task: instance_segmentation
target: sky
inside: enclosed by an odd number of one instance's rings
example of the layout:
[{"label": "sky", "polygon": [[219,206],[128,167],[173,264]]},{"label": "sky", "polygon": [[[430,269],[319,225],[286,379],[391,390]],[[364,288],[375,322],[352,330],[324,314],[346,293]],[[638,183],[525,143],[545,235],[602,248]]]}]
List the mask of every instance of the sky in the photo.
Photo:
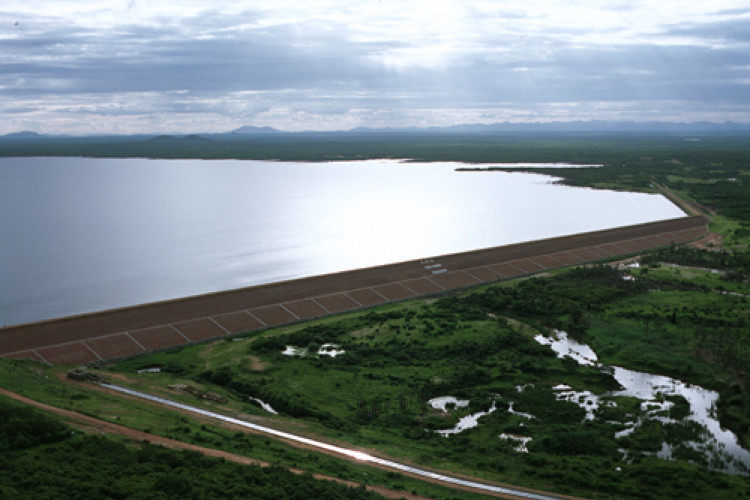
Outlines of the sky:
[{"label": "sky", "polygon": [[225,132],[246,125],[290,130],[346,130],[357,127],[441,126],[474,123],[571,121],[576,120],[750,122],[750,3],[746,0],[525,0],[521,1],[457,0],[266,0],[262,1],[158,0],[3,0],[0,6],[0,134],[29,130],[41,133],[98,134]]}]

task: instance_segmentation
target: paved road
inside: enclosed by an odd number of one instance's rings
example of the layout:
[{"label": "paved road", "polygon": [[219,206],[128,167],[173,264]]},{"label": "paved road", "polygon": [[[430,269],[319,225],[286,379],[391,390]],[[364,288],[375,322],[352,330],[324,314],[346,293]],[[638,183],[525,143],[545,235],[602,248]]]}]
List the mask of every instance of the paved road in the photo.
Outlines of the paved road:
[{"label": "paved road", "polygon": [[[0,387],[0,394],[16,400],[26,405],[33,406],[44,411],[61,417],[62,421],[75,427],[81,428],[88,432],[115,434],[122,436],[134,441],[149,442],[150,444],[172,449],[187,450],[195,451],[214,458],[220,458],[244,465],[267,467],[274,465],[270,463],[246,456],[217,449],[208,448],[177,440],[137,430],[76,412],[36,401],[4,389]],[[400,490],[391,489],[378,485],[368,484],[364,486],[369,491],[373,491],[387,498],[413,500],[428,500],[427,498]],[[314,473],[313,478],[337,482],[344,485],[355,488],[360,487],[361,483],[354,482],[331,476]],[[303,470],[289,467],[290,471],[296,474],[304,474],[310,472]]]},{"label": "paved road", "polygon": [[381,458],[359,451],[334,445],[238,419],[204,409],[166,399],[120,386],[102,383],[103,387],[126,394],[191,413],[218,420],[250,429],[254,431],[317,448],[354,459],[412,475],[451,485],[455,485],[480,491],[509,496],[513,498],[537,500],[558,500],[571,497],[560,496],[503,486],[479,482],[447,475],[397,462]]},{"label": "paved road", "polygon": [[15,326],[0,329],[0,357],[29,358],[53,364],[81,364],[117,358],[246,331],[250,331],[417,297],[439,294],[484,283],[513,278],[556,268],[587,263],[645,251],[698,238],[707,232],[707,220],[699,215],[670,220],[448,255],[428,257],[424,259],[209,294]]}]

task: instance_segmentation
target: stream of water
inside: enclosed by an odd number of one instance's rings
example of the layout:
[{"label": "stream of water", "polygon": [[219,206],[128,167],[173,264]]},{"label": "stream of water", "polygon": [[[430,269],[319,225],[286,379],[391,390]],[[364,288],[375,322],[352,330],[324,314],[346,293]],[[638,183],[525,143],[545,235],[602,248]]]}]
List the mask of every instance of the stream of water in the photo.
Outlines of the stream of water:
[{"label": "stream of water", "polygon": [[[553,336],[538,335],[535,339],[541,344],[548,345],[561,357],[571,357],[580,364],[611,369],[614,377],[623,389],[613,392],[609,395],[633,397],[643,401],[642,408],[648,409],[646,418],[655,418],[664,422],[672,421],[656,414],[672,406],[670,402],[664,401],[663,396],[679,395],[686,399],[690,407],[690,412],[686,419],[700,424],[706,431],[704,441],[685,443],[705,455],[713,468],[736,474],[747,474],[750,469],[750,452],[740,446],[736,435],[732,432],[722,428],[716,416],[716,403],[719,396],[716,392],[669,377],[631,370],[616,366],[608,367],[599,362],[596,354],[589,346],[569,337],[565,332],[556,331]],[[593,419],[593,410],[598,402],[598,396],[586,392],[590,399],[583,402],[589,419],[589,411]],[[657,455],[665,459],[671,459],[672,448],[665,442],[662,449]],[[641,422],[632,422],[628,428],[618,433],[617,437],[623,436],[634,431]],[[558,397],[569,391],[570,387],[559,387],[560,392]]]}]

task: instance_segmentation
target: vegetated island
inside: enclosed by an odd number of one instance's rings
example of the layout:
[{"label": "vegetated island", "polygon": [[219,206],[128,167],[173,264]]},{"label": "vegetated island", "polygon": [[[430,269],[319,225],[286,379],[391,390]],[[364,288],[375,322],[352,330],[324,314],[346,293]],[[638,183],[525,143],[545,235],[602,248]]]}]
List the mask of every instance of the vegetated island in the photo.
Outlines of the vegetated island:
[{"label": "vegetated island", "polygon": [[[601,498],[748,498],[748,477],[742,454],[732,457],[710,442],[710,429],[692,415],[691,401],[664,388],[648,400],[622,392],[613,367],[684,381],[717,394],[716,416],[722,427],[733,432],[741,449],[750,450],[750,341],[749,275],[750,208],[748,204],[749,146],[719,152],[688,142],[668,147],[660,142],[634,160],[618,164],[619,149],[597,169],[555,169],[550,173],[573,185],[653,191],[660,185],[710,215],[715,238],[693,246],[671,247],[623,262],[563,270],[534,278],[493,284],[440,298],[416,300],[143,356],[92,368],[93,373],[119,384],[286,429],[444,471],[565,494]],[[153,434],[249,456],[272,463],[432,498],[477,498],[477,494],[429,484],[392,472],[382,471],[142,403],[116,397],[88,384],[60,382],[69,367],[49,367],[29,361],[1,360],[0,386],[29,397]],[[44,481],[23,481],[30,454],[41,458],[58,434],[59,424],[41,424],[17,433],[23,418],[4,418],[5,434],[24,436],[22,445],[5,438],[3,492],[21,493],[43,487],[50,495],[85,480],[40,458],[34,462]],[[126,441],[116,447],[120,467],[146,463],[141,472],[158,467],[141,454],[155,453],[183,478],[192,474],[187,462],[209,460],[192,455],[170,458],[160,449]],[[176,482],[143,473],[146,487],[164,492],[224,479],[208,462],[203,465],[211,473]],[[85,442],[111,443],[112,437],[79,437],[64,446],[68,460],[101,452]],[[549,345],[566,337],[590,348],[579,357],[554,351]],[[123,494],[114,474],[97,489],[105,498]],[[558,156],[554,161],[589,162],[577,156]],[[193,395],[209,393],[219,396],[222,402]],[[546,161],[527,151],[527,161]],[[490,161],[517,161],[498,154]],[[258,492],[268,484],[255,479]]]}]

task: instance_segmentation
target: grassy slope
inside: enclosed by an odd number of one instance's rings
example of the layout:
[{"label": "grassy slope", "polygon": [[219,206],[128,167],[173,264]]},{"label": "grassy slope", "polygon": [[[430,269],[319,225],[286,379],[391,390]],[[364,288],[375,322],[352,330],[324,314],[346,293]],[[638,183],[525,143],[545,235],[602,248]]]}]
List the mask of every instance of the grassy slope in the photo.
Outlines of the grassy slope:
[{"label": "grassy slope", "polygon": [[225,498],[265,499],[270,498],[329,498],[348,499],[383,498],[360,488],[344,487],[330,481],[320,481],[306,475],[297,475],[278,467],[245,466],[222,460],[211,459],[193,451],[176,451],[141,443],[133,443],[109,437],[85,435],[40,412],[0,396],[0,496],[7,498],[114,498],[122,499]]},{"label": "grassy slope", "polygon": [[[456,492],[451,489],[427,483],[404,476],[359,464],[346,462],[318,452],[297,448],[261,435],[243,433],[228,429],[217,424],[186,416],[139,401],[106,394],[87,386],[62,384],[57,377],[65,374],[67,367],[47,367],[35,362],[0,359],[0,385],[30,398],[132,428],[202,446],[232,452],[286,467],[295,467],[311,473],[319,473],[364,484],[375,484],[398,490],[413,492],[429,498],[458,498],[470,500],[484,497],[472,493]],[[184,397],[171,393],[168,397],[190,404],[227,412],[226,408],[216,408],[190,396]],[[306,425],[291,423],[287,429],[294,432],[305,431]],[[12,434],[18,431],[12,426],[2,428]],[[250,414],[261,413],[249,407]],[[239,413],[240,417],[247,418],[248,413]]]}]

